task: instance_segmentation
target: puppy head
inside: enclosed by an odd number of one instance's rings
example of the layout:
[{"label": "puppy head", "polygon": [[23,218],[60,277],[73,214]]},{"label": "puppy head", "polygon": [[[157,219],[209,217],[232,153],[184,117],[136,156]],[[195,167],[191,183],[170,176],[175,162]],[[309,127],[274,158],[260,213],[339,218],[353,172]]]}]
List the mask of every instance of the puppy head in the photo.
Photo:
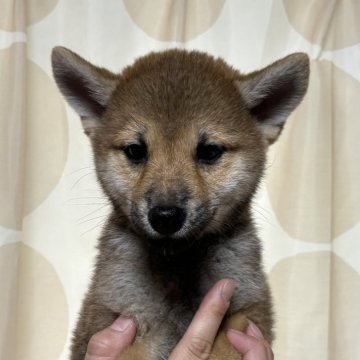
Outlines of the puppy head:
[{"label": "puppy head", "polygon": [[219,59],[215,59],[203,53],[174,50],[151,54],[141,58],[118,75],[94,66],[65,48],[54,48],[52,58],[55,80],[68,102],[80,115],[85,132],[91,138],[99,180],[120,216],[125,216],[135,231],[152,241],[163,239],[170,241],[192,239],[204,233],[217,231],[227,226],[227,220],[234,212],[248,205],[262,174],[267,146],[276,140],[289,114],[301,101],[306,91],[309,74],[308,57],[303,54],[293,54],[259,71],[243,76]]}]

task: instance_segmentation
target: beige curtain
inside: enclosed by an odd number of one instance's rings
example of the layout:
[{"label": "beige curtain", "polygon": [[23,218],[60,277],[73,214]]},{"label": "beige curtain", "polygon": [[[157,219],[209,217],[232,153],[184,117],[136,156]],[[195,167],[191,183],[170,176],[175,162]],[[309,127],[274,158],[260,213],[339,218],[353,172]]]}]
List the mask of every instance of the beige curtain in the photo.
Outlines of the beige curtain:
[{"label": "beige curtain", "polygon": [[276,310],[276,340],[274,348],[277,360],[346,360],[360,359],[360,31],[360,1],[355,0],[92,0],[0,0],[0,351],[0,358],[6,360],[67,359],[69,340],[81,299],[87,285],[95,252],[94,245],[108,208],[94,177],[89,146],[76,115],[64,102],[57,90],[51,75],[50,52],[54,45],[67,46],[93,62],[117,71],[148,51],[177,47],[202,50],[221,57],[244,71],[251,71],[289,53],[299,51],[307,52],[312,59],[310,87],[305,100],[291,117],[279,142],[271,148],[266,178],[254,205],[254,211],[264,243],[264,255],[273,291]]}]

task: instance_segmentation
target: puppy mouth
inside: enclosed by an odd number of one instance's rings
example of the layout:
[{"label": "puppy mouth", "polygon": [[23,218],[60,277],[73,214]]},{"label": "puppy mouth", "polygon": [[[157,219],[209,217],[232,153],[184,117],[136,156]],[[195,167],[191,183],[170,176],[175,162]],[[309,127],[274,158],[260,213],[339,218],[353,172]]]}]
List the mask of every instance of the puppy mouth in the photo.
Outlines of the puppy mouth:
[{"label": "puppy mouth", "polygon": [[157,254],[157,255],[169,258],[183,254],[195,246],[198,241],[198,237],[187,237],[182,238],[178,237],[163,237],[157,238],[147,237],[146,240],[147,247],[150,249],[148,250]]},{"label": "puppy mouth", "polygon": [[171,234],[167,235],[160,234],[156,232],[146,236],[146,241],[149,247],[151,247],[157,251],[162,252],[166,256],[173,256],[181,254],[194,247],[199,243],[202,236],[207,226],[208,222],[208,218],[198,216],[196,219],[187,221],[182,228],[178,231]]},{"label": "puppy mouth", "polygon": [[205,236],[207,222],[205,220],[201,222],[196,222],[196,224],[190,224],[186,230],[184,229],[170,236],[146,236],[145,241],[146,247],[151,259],[157,264],[161,264],[169,268],[181,268],[187,264],[195,263],[204,256],[212,242],[211,240],[209,243],[207,236]]}]

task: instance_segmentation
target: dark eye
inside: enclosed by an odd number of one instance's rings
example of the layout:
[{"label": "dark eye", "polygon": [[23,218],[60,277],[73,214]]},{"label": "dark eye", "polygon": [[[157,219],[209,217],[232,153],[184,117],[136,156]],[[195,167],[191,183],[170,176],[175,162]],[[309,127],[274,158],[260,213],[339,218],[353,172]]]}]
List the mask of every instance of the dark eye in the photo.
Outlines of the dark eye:
[{"label": "dark eye", "polygon": [[206,164],[212,164],[216,162],[222,155],[226,149],[222,146],[221,146],[213,144],[205,144],[201,143],[197,145],[196,154],[196,158],[198,162]]},{"label": "dark eye", "polygon": [[147,148],[145,144],[143,143],[139,143],[141,144],[131,144],[127,146],[124,147],[123,150],[126,156],[132,163],[136,164],[140,164],[146,162],[147,158]]}]

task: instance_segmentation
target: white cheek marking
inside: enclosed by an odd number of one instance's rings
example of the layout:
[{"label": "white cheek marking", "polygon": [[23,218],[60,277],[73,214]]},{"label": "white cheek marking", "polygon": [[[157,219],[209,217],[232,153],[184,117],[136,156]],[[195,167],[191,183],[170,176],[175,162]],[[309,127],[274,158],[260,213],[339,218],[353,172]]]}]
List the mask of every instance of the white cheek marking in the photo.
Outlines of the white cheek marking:
[{"label": "white cheek marking", "polygon": [[220,186],[218,194],[221,196],[232,195],[236,189],[236,193],[239,193],[242,184],[247,184],[251,179],[251,173],[245,160],[239,157],[233,163],[226,179]]},{"label": "white cheek marking", "polygon": [[107,159],[102,163],[97,165],[98,175],[102,182],[107,193],[111,195],[115,199],[121,202],[121,206],[126,213],[129,214],[131,206],[131,199],[135,181],[131,181],[132,179],[123,172],[121,170],[121,164],[117,158],[116,154],[108,154]]},{"label": "white cheek marking", "polygon": [[246,191],[247,185],[251,181],[252,177],[251,171],[245,159],[237,158],[233,163],[229,172],[225,180],[214,189],[214,197],[212,200],[212,205],[216,210],[215,216],[209,225],[209,230],[215,230],[226,218],[228,214],[241,198]]},{"label": "white cheek marking", "polygon": [[112,186],[113,186],[115,190],[119,191],[121,193],[125,193],[123,192],[129,193],[130,189],[129,188],[129,178],[128,180],[120,170],[119,172],[119,162],[117,158],[116,160],[116,155],[111,154],[108,159],[107,165],[105,165],[105,169],[104,172],[107,182],[108,183]]}]

